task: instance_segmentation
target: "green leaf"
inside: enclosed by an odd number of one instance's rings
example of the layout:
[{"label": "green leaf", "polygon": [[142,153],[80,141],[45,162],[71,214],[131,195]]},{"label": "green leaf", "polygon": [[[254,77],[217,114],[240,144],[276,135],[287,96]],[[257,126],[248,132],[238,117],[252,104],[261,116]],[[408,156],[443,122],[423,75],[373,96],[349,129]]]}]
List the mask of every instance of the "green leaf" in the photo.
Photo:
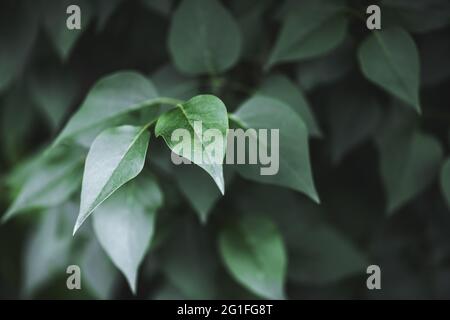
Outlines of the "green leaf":
[{"label": "green leaf", "polygon": [[36,38],[38,30],[37,23],[37,16],[33,11],[29,5],[24,2],[17,1],[2,2],[2,9],[0,13],[0,92],[7,88],[17,76],[21,73]]},{"label": "green leaf", "polygon": [[97,18],[97,31],[103,31],[109,19],[114,13],[119,5],[121,4],[122,0],[98,0],[91,4],[95,7]]},{"label": "green leaf", "polygon": [[351,41],[345,41],[341,46],[328,55],[298,63],[297,76],[297,81],[304,90],[309,91],[325,85],[329,85],[341,79],[351,71],[353,66],[353,47]]},{"label": "green leaf", "polygon": [[217,258],[214,244],[206,229],[191,219],[183,218],[178,221],[171,221],[171,224],[177,223],[172,236],[162,249],[162,264],[161,268],[164,274],[171,284],[177,288],[183,295],[189,299],[217,299],[221,291],[220,286],[217,281],[218,273],[221,272],[219,261]]},{"label": "green leaf", "polygon": [[122,126],[105,130],[95,139],[87,155],[83,177],[80,206],[80,211],[74,229],[74,234],[85,220],[97,207],[114,193],[118,189],[127,182],[134,178],[142,171],[144,164],[149,141],[150,135],[146,127]]},{"label": "green leaf", "polygon": [[[30,99],[29,92],[25,90],[24,86],[20,85],[11,88],[0,102],[0,133],[2,137],[2,151],[4,158],[13,164],[19,160],[29,145],[27,142],[30,141],[31,134],[35,128],[36,118],[36,114],[34,111],[35,105]],[[20,117],[18,117],[17,110],[20,110]]]},{"label": "green leaf", "polygon": [[[313,201],[319,202],[319,198],[317,194],[313,180],[309,158],[308,139],[308,133],[305,124],[298,114],[287,105],[277,100],[268,97],[256,96],[246,101],[236,112],[233,116],[245,129],[251,128],[256,129],[279,129],[279,170],[277,174],[273,175],[260,175],[260,165],[235,165],[237,171],[244,177],[258,182],[272,184],[290,188],[297,191],[302,192],[309,196]],[[268,154],[271,154],[270,138],[268,136]],[[257,137],[253,137],[252,140],[257,139]]]},{"label": "green leaf", "polygon": [[388,213],[392,214],[398,209],[428,187],[437,176],[443,156],[443,151],[441,146],[437,140],[432,136],[418,132],[399,129],[392,134],[383,134],[377,140],[380,156],[380,166],[381,174],[387,197],[387,207]]},{"label": "green leaf", "polygon": [[414,2],[406,0],[383,0],[382,3],[384,19],[388,24],[391,23],[394,25],[401,25],[411,32],[424,33],[432,31],[436,29],[442,28],[450,24],[450,3],[446,0],[415,0]]},{"label": "green leaf", "polygon": [[74,150],[69,150],[59,151],[54,155],[49,155],[39,162],[37,167],[32,171],[22,187],[20,192],[2,219],[3,222],[21,213],[32,210],[36,210],[54,207],[64,202],[77,191],[81,183],[82,161],[82,156]]},{"label": "green leaf", "polygon": [[235,225],[227,227],[221,231],[219,238],[220,252],[227,268],[235,279],[254,293],[262,297],[270,299],[284,299],[284,286],[287,264],[287,258],[283,240],[276,227],[271,221],[263,216],[251,216],[247,215],[242,217]]},{"label": "green leaf", "polygon": [[42,110],[47,119],[48,119],[52,129],[55,130],[59,128],[63,119],[73,104],[80,90],[80,82],[76,75],[73,71],[65,70],[61,68],[53,67],[38,69],[31,77],[29,83],[30,92],[39,109]]},{"label": "green leaf", "polygon": [[26,244],[24,254],[24,259],[23,263],[24,267],[24,293],[29,297],[49,281],[57,274],[64,274],[68,262],[71,239],[70,235],[63,235],[59,233],[61,222],[63,218],[61,214],[61,208],[46,211],[36,226]]},{"label": "green leaf", "polygon": [[92,235],[88,240],[87,244],[83,250],[79,259],[79,265],[81,270],[82,280],[82,287],[85,286],[89,292],[99,299],[112,299],[118,274],[117,270],[104,252],[96,239]]},{"label": "green leaf", "polygon": [[173,0],[141,0],[142,4],[151,10],[161,14],[165,16],[169,15],[173,2]]},{"label": "green leaf", "polygon": [[381,117],[381,109],[374,97],[366,93],[362,89],[354,87],[339,86],[335,92],[330,97],[330,102],[328,108],[328,116],[330,131],[329,137],[331,145],[331,155],[334,163],[337,165],[348,152],[362,143],[372,136],[378,127]]},{"label": "green leaf", "polygon": [[365,39],[359,48],[358,53],[358,57],[361,69],[365,77],[408,104],[415,108],[417,112],[421,112],[419,97],[419,73],[420,71],[418,51],[414,41],[409,34],[402,29],[398,28],[389,28],[379,31],[375,31]]},{"label": "green leaf", "polygon": [[[47,0],[42,6],[41,13],[44,26],[51,40],[59,55],[63,61],[67,60],[76,42],[83,32],[87,30],[92,17],[92,10],[91,3],[86,0]],[[81,29],[68,30],[66,23],[69,16],[66,12],[67,8],[71,5],[77,5],[80,7],[81,15]]]},{"label": "green leaf", "polygon": [[218,0],[183,0],[173,15],[169,33],[169,49],[175,65],[179,70],[185,73],[195,75],[205,73],[215,74],[223,72],[232,67],[237,61],[239,57],[241,46],[241,36],[237,23],[225,7]]},{"label": "green leaf", "polygon": [[447,204],[450,209],[450,159],[447,159],[442,168],[441,173],[441,186],[443,194]]},{"label": "green leaf", "polygon": [[322,134],[313,113],[310,108],[310,106],[300,89],[285,76],[280,74],[273,75],[264,81],[258,93],[280,100],[290,106],[304,121],[309,133],[311,136],[320,137]]},{"label": "green leaf", "polygon": [[[226,107],[220,99],[211,95],[199,95],[182,104],[160,116],[155,127],[155,133],[157,137],[162,136],[169,147],[173,152],[191,161],[199,166],[207,172],[213,179],[222,193],[224,193],[224,182],[222,164],[223,156],[220,160],[214,152],[215,147],[222,147],[225,156],[226,140],[228,125],[228,119]],[[223,140],[217,142],[214,138],[212,142],[203,141],[203,133],[209,129],[217,129]],[[189,134],[189,139],[181,139],[182,141],[173,141],[172,136],[173,132],[178,129],[185,129]]]},{"label": "green leaf", "polygon": [[[83,103],[79,109],[71,118],[54,143],[56,145],[68,139],[75,139],[89,146],[93,139],[103,130],[107,128],[118,124],[119,120],[130,112],[157,105],[163,101],[157,99],[157,94],[155,89],[151,82],[143,76],[138,73],[129,71],[121,71],[105,77],[98,81],[89,92]],[[89,137],[85,138],[87,132]]]},{"label": "green leaf", "polygon": [[125,275],[133,293],[136,293],[138,269],[149,247],[153,234],[155,222],[156,211],[162,204],[162,194],[154,178],[150,175],[141,175],[139,178],[127,184],[118,191],[97,208],[96,213],[93,217],[93,226],[98,240],[113,262],[121,271]]},{"label": "green leaf", "polygon": [[152,73],[151,79],[157,89],[158,92],[161,96],[177,98],[177,99],[186,100],[194,96],[198,93],[198,81],[193,78],[186,77],[177,72],[175,68],[170,65],[167,65],[157,70],[153,75]]},{"label": "green leaf", "polygon": [[367,262],[363,255],[347,240],[338,233],[332,228],[324,224],[311,225],[307,228],[302,228],[302,231],[297,233],[296,241],[290,243],[289,254],[289,278],[296,282],[313,285],[322,285],[337,281],[356,274],[364,274]]},{"label": "green leaf", "polygon": [[308,0],[293,4],[293,8],[288,12],[280,31],[266,67],[266,70],[277,63],[295,61],[310,58],[324,54],[330,51],[340,44],[346,36],[348,20],[341,14],[345,1],[318,0]]}]

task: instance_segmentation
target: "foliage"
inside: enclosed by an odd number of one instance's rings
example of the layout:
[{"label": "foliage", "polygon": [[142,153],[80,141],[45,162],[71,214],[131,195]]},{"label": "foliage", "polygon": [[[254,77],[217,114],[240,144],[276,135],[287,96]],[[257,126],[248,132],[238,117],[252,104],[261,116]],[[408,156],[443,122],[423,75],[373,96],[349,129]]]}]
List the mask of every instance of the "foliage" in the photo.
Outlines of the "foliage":
[{"label": "foliage", "polygon": [[[0,205],[4,213],[0,230],[0,297],[103,298],[133,297],[159,299],[267,298],[271,299],[338,298],[450,298],[450,162],[449,158],[450,10],[448,0],[378,1],[382,11],[382,31],[367,30],[364,13],[369,1],[335,0],[273,1],[232,0],[112,1],[7,0],[0,3]],[[229,129],[279,129],[280,171],[275,175],[261,176],[259,165],[217,164],[205,142],[193,139],[194,151],[186,156],[171,140],[172,133],[180,127],[197,136],[196,120],[226,136]],[[65,26],[67,4],[79,4],[82,14],[82,30],[70,31]],[[73,264],[81,266],[83,291],[66,290],[66,267]],[[366,290],[366,268],[375,263],[382,269],[382,291]],[[184,156],[194,164],[174,165],[170,152]]]}]

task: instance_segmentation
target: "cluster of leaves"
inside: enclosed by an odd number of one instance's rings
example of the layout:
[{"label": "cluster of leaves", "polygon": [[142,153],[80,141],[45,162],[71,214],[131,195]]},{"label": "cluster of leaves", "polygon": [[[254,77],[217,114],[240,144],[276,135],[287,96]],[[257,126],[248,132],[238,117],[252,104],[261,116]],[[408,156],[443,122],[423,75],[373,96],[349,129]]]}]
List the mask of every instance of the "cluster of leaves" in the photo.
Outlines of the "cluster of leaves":
[{"label": "cluster of leaves", "polygon": [[[450,160],[444,157],[448,153],[450,114],[448,103],[450,36],[450,3],[445,0],[382,0],[382,31],[366,30],[364,1],[327,0],[247,1],[192,0],[170,1],[146,0],[132,2],[117,0],[76,1],[38,0],[3,1],[0,7],[0,36],[1,174],[1,199],[5,208],[0,235],[0,296],[21,295],[71,297],[77,295],[101,298],[126,296],[129,292],[151,298],[227,298],[394,297],[449,297],[450,291],[444,280],[450,276],[450,215]],[[173,165],[169,152],[180,153],[170,138],[174,129],[183,128],[195,135],[193,122],[201,119],[204,128],[216,128],[225,136],[229,128],[280,129],[280,167],[277,176],[261,176],[256,165],[219,165],[211,161],[206,143],[192,141],[204,162],[185,165]],[[70,263],[81,266],[84,290],[76,293],[65,290],[64,272]],[[365,268],[374,263],[383,269],[383,293],[366,291]],[[82,30],[66,30],[66,8],[69,4],[79,4],[82,14]]]}]

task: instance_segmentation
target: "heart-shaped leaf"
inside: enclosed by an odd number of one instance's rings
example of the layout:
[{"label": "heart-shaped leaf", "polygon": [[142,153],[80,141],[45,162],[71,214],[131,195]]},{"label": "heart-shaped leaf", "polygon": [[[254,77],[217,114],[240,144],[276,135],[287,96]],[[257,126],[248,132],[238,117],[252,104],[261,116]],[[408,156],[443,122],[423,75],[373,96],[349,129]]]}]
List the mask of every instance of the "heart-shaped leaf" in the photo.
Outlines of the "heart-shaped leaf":
[{"label": "heart-shaped leaf", "polygon": [[[177,107],[160,116],[155,127],[155,133],[157,137],[162,136],[169,147],[173,152],[191,161],[202,168],[212,177],[222,193],[224,193],[224,182],[222,164],[226,148],[226,139],[228,127],[228,119],[226,107],[220,99],[211,95],[199,95],[182,104],[178,104]],[[209,142],[204,136],[210,129],[215,131],[209,131],[218,135],[217,137],[209,137]],[[175,132],[180,132],[181,136],[176,138],[173,136]],[[184,131],[175,131],[180,129]]]},{"label": "heart-shaped leaf", "polygon": [[421,112],[419,97],[419,87],[420,71],[418,51],[413,39],[407,32],[400,28],[389,28],[379,31],[375,31],[365,39],[358,51],[358,57],[361,69],[363,73],[368,79],[415,108],[417,112]]}]

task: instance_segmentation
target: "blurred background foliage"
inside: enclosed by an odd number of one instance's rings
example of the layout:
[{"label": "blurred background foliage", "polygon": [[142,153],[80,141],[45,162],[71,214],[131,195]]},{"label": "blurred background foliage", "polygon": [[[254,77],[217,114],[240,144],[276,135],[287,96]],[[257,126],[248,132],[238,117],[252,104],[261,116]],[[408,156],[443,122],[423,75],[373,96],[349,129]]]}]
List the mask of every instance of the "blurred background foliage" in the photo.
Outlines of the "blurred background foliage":
[{"label": "blurred background foliage", "polygon": [[[404,298],[450,298],[450,168],[448,164],[450,131],[450,4],[447,0],[319,1],[237,0],[233,1],[161,0],[124,1],[118,0],[73,1],[59,0],[6,0],[0,3],[0,207],[4,213],[31,177],[39,182],[49,178],[50,171],[36,156],[47,147],[80,104],[95,81],[111,72],[127,69],[137,70],[151,79],[161,95],[185,99],[201,93],[212,93],[222,98],[230,113],[254,94],[265,94],[283,101],[302,117],[308,127],[312,172],[321,202],[319,206],[302,194],[288,188],[246,180],[230,165],[225,168],[227,194],[222,198],[207,175],[198,168],[179,168],[170,163],[170,153],[158,138],[151,142],[148,169],[156,176],[163,198],[150,248],[139,270],[137,298],[176,299],[258,298],[229,272],[219,249],[221,230],[231,222],[242,217],[244,231],[257,237],[267,231],[265,218],[275,223],[287,252],[287,271],[282,280],[286,297],[292,299],[329,298],[387,299]],[[73,176],[72,183],[41,203],[33,203],[38,207],[0,226],[0,298],[133,298],[124,278],[98,243],[90,225],[71,237],[78,208],[81,173]],[[198,54],[188,31],[191,21],[179,7],[190,2],[205,8],[203,18],[211,33],[212,51],[220,67],[212,71]],[[379,4],[382,11],[382,33],[397,65],[392,66],[370,41],[372,34],[366,27],[366,7],[371,4]],[[83,28],[79,31],[67,31],[65,10],[70,3],[81,6]],[[82,290],[67,291],[65,270],[69,264],[78,264],[82,271]],[[378,264],[382,271],[382,290],[369,291],[366,287],[366,266]],[[404,83],[386,82],[383,73],[386,68],[398,69],[407,77]],[[415,89],[414,73],[419,64],[421,73]],[[215,19],[224,24],[217,29]],[[250,223],[255,215],[259,223]],[[419,63],[415,66],[416,49]]]}]

